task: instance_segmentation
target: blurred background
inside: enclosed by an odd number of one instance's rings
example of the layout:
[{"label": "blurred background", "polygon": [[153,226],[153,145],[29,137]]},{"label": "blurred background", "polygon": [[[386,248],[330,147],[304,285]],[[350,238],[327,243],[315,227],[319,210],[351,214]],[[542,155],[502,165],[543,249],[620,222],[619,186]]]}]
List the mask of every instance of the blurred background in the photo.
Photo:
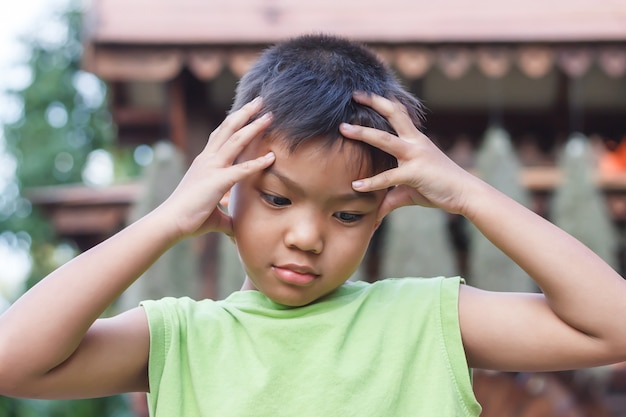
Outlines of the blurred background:
[{"label": "blurred background", "polygon": [[[56,267],[111,235],[164,200],[231,105],[236,84],[262,49],[282,39],[304,33],[325,32],[347,36],[372,46],[412,93],[422,99],[428,113],[423,129],[453,160],[582,240],[623,275],[626,268],[625,232],[626,214],[626,3],[615,0],[530,0],[516,4],[494,0],[386,1],[356,0],[232,0],[228,2],[189,0],[25,0],[0,4],[0,314],[18,296]],[[393,212],[376,234],[363,265],[352,279],[374,280],[392,276],[462,275],[473,285],[497,291],[538,291],[529,278],[461,218],[434,210],[411,207]],[[570,372],[532,374],[475,372],[475,389],[486,416],[626,416],[626,369],[621,365]],[[176,245],[112,307],[109,314],[136,305],[139,300],[167,295],[222,298],[238,288],[244,278],[229,240],[212,234]],[[92,400],[53,402],[0,398],[0,416],[146,416],[143,395]]]}]

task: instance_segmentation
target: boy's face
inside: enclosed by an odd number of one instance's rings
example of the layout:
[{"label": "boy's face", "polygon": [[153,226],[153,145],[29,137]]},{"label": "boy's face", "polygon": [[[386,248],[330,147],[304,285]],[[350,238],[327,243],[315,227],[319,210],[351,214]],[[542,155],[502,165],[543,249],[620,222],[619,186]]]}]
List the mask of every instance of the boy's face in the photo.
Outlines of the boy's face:
[{"label": "boy's face", "polygon": [[258,289],[275,302],[290,306],[306,305],[331,292],[343,284],[357,268],[362,260],[372,236],[378,225],[378,210],[386,192],[358,193],[352,189],[351,182],[373,174],[360,166],[356,147],[348,142],[341,147],[338,143],[329,148],[314,140],[304,144],[291,154],[282,141],[265,138],[256,140],[240,155],[243,161],[272,151],[277,155],[274,164],[267,169],[236,184],[231,193],[229,207],[233,222],[234,239],[246,272],[245,289]]}]

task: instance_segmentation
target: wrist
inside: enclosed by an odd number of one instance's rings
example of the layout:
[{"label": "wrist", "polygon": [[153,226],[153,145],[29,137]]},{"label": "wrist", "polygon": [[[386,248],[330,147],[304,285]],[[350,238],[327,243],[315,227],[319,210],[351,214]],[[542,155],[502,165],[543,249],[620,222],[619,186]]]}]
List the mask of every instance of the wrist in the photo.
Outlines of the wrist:
[{"label": "wrist", "polygon": [[458,213],[466,218],[473,223],[481,218],[479,217],[488,212],[494,203],[493,200],[497,196],[501,194],[500,192],[489,184],[477,177],[474,177],[474,181],[468,182],[461,193],[461,197],[459,199],[459,209]]},{"label": "wrist", "polygon": [[157,242],[161,242],[163,245],[172,246],[188,236],[180,226],[177,216],[173,215],[166,207],[160,206],[155,209],[137,221],[139,222],[145,230],[146,235]]}]

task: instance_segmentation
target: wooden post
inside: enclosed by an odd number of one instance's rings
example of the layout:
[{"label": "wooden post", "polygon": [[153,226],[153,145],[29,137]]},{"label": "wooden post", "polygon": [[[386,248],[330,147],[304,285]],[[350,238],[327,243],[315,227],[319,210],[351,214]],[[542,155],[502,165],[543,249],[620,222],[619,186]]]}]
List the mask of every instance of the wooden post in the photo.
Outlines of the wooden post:
[{"label": "wooden post", "polygon": [[185,84],[182,72],[168,84],[168,109],[167,114],[169,125],[169,129],[170,139],[178,149],[184,152],[187,147],[187,121],[186,114],[185,91]]}]

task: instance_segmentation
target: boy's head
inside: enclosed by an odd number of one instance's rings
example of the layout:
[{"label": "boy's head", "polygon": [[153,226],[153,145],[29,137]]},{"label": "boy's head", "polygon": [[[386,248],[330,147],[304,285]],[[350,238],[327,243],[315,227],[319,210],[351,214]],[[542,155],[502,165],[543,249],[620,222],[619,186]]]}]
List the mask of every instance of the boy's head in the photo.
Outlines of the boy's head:
[{"label": "boy's head", "polygon": [[[395,133],[386,119],[370,108],[359,104],[351,99],[354,91],[370,92],[399,102],[405,106],[414,123],[419,127],[423,116],[421,102],[405,91],[393,74],[370,50],[359,44],[342,38],[326,35],[306,35],[286,41],[270,48],[264,52],[249,71],[239,82],[232,112],[258,96],[263,97],[264,112],[272,112],[273,122],[267,133],[286,142],[289,149],[294,150],[301,144],[311,139],[323,138],[329,146],[342,139],[339,130],[339,125],[343,122],[357,124]],[[394,157],[380,150],[365,144],[359,144],[370,172],[375,174],[398,165]]]},{"label": "boy's head", "polygon": [[353,190],[352,182],[397,166],[396,158],[363,142],[344,139],[339,132],[339,125],[344,122],[362,125],[394,133],[387,120],[371,108],[356,103],[352,98],[355,91],[371,92],[404,104],[415,125],[419,125],[422,116],[420,103],[403,89],[393,75],[372,52],[358,44],[336,37],[317,35],[300,37],[280,43],[264,52],[239,84],[233,110],[237,110],[258,96],[263,98],[263,113],[272,112],[272,124],[263,138],[252,141],[240,155],[242,160],[249,160],[273,151],[276,157],[269,168],[240,180],[231,190],[228,208],[232,221],[232,236],[246,273],[243,289],[258,289],[273,301],[290,306],[300,306],[311,303],[342,285],[358,267],[366,252],[369,242],[380,222],[380,208],[386,195],[385,189],[364,193]]}]

